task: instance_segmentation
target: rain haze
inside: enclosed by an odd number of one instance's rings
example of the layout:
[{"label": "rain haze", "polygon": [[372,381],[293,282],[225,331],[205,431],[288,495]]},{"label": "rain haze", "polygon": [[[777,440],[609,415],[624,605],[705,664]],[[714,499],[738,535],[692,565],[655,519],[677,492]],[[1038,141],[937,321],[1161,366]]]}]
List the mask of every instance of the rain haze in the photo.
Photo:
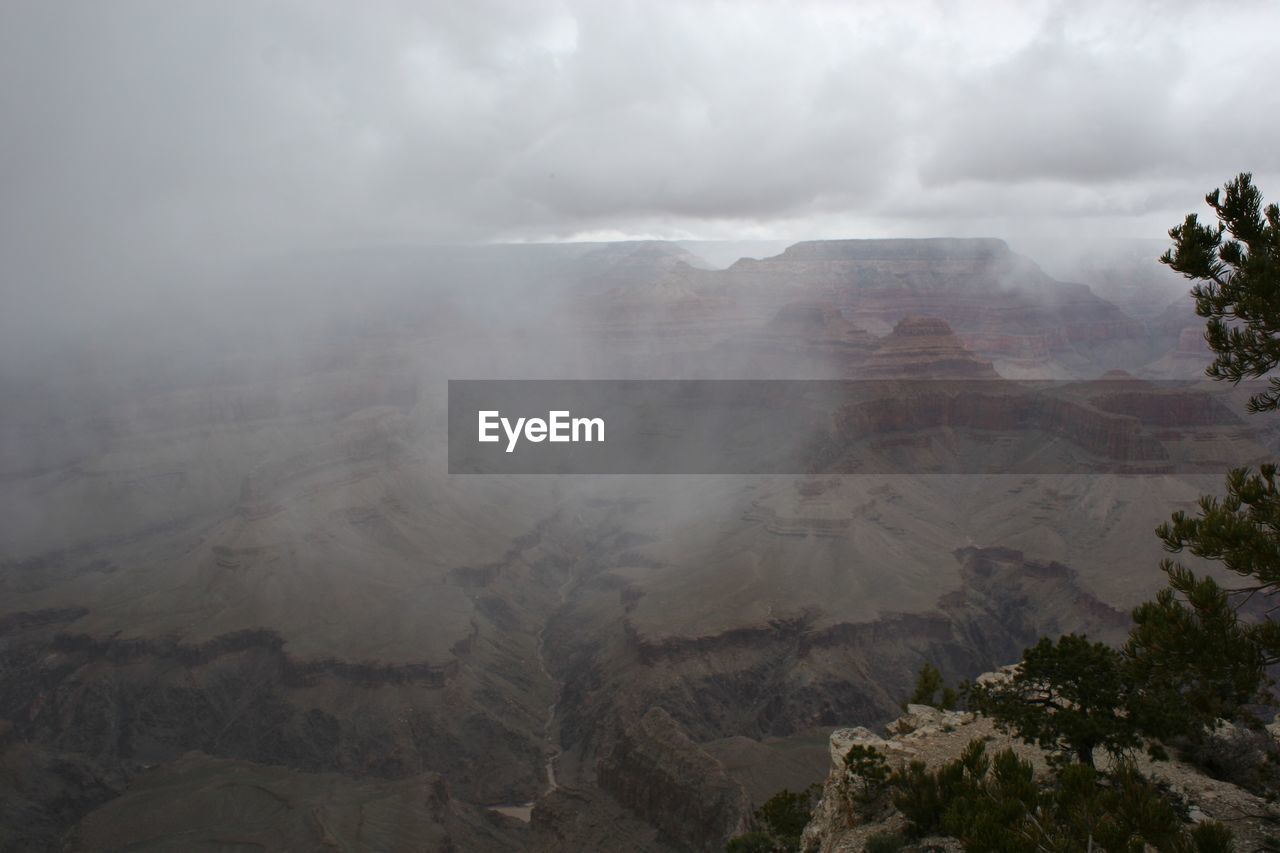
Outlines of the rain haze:
[{"label": "rain haze", "polygon": [[[1280,87],[1273,86],[1280,4],[1263,2],[712,2],[529,0],[307,2],[0,0],[0,851],[221,849],[230,837],[259,849],[719,852],[738,835],[774,832],[758,808],[800,790],[813,849],[863,849],[834,821],[851,737],[907,716],[929,765],[962,749],[944,736],[995,735],[989,720],[906,700],[930,666],[951,686],[1016,662],[1041,638],[1076,633],[1121,649],[1137,608],[1165,584],[1154,528],[1220,487],[1224,470],[1277,457],[1280,429],[1245,410],[1250,388],[1206,380],[1212,352],[1185,278],[1156,261],[1189,211],[1211,220],[1205,194],[1248,171],[1269,201],[1280,196]],[[1215,776],[1212,799],[1188,787],[1179,812],[1226,820],[1262,812],[1280,782],[1253,771]],[[1238,819],[1239,849],[1257,849],[1264,830]],[[882,797],[884,831],[915,833]],[[557,437],[556,424],[592,425],[589,439]]]}]

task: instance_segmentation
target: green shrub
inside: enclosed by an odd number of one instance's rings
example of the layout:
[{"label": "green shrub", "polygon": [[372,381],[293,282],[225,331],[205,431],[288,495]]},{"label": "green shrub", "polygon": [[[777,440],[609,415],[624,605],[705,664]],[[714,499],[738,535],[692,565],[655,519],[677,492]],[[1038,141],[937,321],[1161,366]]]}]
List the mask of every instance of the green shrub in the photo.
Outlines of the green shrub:
[{"label": "green shrub", "polygon": [[947,806],[940,788],[938,775],[929,773],[924,762],[913,761],[905,769],[894,774],[891,781],[894,790],[892,803],[906,817],[911,835],[915,837],[925,836],[941,828],[942,817]]},{"label": "green shrub", "polygon": [[1235,845],[1231,831],[1222,824],[1214,821],[1206,821],[1196,826],[1190,833],[1194,843],[1197,853],[1235,853]]},{"label": "green shrub", "polygon": [[777,793],[757,809],[752,815],[756,830],[736,836],[729,841],[726,850],[732,853],[792,853],[799,850],[802,833],[811,817],[813,807],[821,792],[821,785],[814,784],[802,791],[795,792],[785,789]]},{"label": "green shrub", "polygon": [[885,790],[890,776],[889,767],[884,757],[876,748],[856,743],[845,756],[846,777],[849,797],[856,804],[864,806],[872,804],[879,799]]},{"label": "green shrub", "polygon": [[904,709],[907,704],[926,705],[949,711],[957,706],[958,696],[955,690],[945,685],[940,672],[936,667],[929,663],[925,663],[918,674],[916,683],[913,693],[903,705]]},{"label": "green shrub", "polygon": [[968,745],[960,758],[942,767],[935,773],[928,772],[924,763],[916,761],[891,776],[889,784],[893,790],[893,804],[906,817],[910,834],[916,838],[942,831],[944,817],[950,804],[973,795],[976,781],[985,775],[987,768],[985,746],[981,740],[974,740]]}]

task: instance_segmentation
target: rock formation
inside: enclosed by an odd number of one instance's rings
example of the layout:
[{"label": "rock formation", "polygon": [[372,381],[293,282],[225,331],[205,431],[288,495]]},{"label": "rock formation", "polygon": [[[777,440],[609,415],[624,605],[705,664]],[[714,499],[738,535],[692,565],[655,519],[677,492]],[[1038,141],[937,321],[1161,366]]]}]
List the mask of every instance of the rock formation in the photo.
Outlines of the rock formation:
[{"label": "rock formation", "polygon": [[662,707],[653,707],[633,726],[626,731],[598,768],[599,785],[616,799],[654,825],[682,846],[696,851],[721,851],[727,839],[741,829],[748,812],[746,793],[713,757],[698,747],[676,721]]},{"label": "rock formation", "polygon": [[[1010,747],[1041,774],[1048,770],[1047,756],[1043,751],[997,729],[991,719],[965,712],[945,711],[922,705],[908,705],[904,714],[886,725],[884,737],[864,727],[836,729],[830,736],[831,763],[821,798],[803,835],[802,849],[816,853],[855,853],[863,850],[868,838],[879,833],[900,833],[907,827],[903,816],[894,809],[871,820],[859,818],[848,806],[848,784],[845,757],[855,744],[880,750],[893,770],[912,762],[921,761],[931,770],[958,758],[968,744],[977,738],[985,741],[988,756]],[[1227,824],[1235,834],[1236,850],[1262,850],[1275,821],[1280,819],[1280,807],[1231,783],[1214,779],[1201,770],[1178,760],[1155,762],[1144,755],[1136,757],[1141,772],[1164,784],[1190,807],[1191,821],[1216,820]],[[922,842],[920,849],[958,851],[962,849],[955,840],[935,837]],[[1217,737],[1233,737],[1231,731]]]},{"label": "rock formation", "polygon": [[[612,341],[620,361],[629,366],[635,358],[650,359],[649,365],[681,376],[705,363],[707,345],[725,345],[737,352],[740,339],[754,337],[791,304],[824,305],[840,310],[844,321],[873,335],[887,335],[906,316],[944,317],[963,345],[1008,376],[1051,375],[1064,378],[1098,375],[1098,354],[1114,363],[1145,363],[1167,350],[1156,328],[1133,319],[1083,285],[1055,281],[1029,260],[1014,253],[1000,240],[941,239],[937,240],[840,240],[797,243],[778,255],[757,260],[745,257],[724,270],[702,269],[684,261],[669,264],[649,282],[628,287],[580,306],[575,313],[584,332]],[[653,347],[655,339],[665,342],[661,350]],[[732,363],[716,362],[717,370]]]},{"label": "rock formation", "polygon": [[902,378],[933,379],[996,379],[998,375],[990,363],[982,360],[965,348],[954,334],[949,324],[941,318],[911,316],[898,322],[890,335],[880,340],[866,362],[858,368],[858,377],[870,379],[898,379]]},{"label": "rock formation", "polygon": [[776,257],[757,260],[743,259],[725,271],[688,271],[693,290],[745,302],[776,306],[799,298],[830,300],[852,322],[878,335],[888,332],[903,317],[915,315],[945,317],[953,329],[983,357],[1045,366],[1056,353],[1066,354],[1077,346],[1097,347],[1110,341],[1131,342],[1143,337],[1143,327],[1082,285],[1054,281],[1028,259],[1011,252],[1001,240],[938,239],[934,240],[840,240],[797,243]]}]

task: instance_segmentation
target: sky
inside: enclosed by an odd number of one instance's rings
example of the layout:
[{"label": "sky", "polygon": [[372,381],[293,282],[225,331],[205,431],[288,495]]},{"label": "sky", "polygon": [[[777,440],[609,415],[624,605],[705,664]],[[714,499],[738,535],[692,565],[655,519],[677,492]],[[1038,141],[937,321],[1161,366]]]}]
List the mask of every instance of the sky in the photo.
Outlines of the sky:
[{"label": "sky", "polygon": [[799,239],[818,237],[973,235],[1090,241],[1105,236],[1160,238],[1213,188],[1243,169],[1280,198],[1280,87],[1272,83],[1280,4],[1168,2],[705,2],[526,0],[337,3],[285,0],[234,3],[192,0],[8,0],[0,5],[0,266],[7,290],[215,267],[229,258],[331,246],[626,238]]}]

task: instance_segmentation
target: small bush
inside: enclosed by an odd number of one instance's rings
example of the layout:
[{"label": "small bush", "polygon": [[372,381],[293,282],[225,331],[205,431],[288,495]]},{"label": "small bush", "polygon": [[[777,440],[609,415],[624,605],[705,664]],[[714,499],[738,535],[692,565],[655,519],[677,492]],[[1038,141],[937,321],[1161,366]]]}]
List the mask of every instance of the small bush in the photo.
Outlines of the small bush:
[{"label": "small bush", "polygon": [[1196,826],[1190,833],[1197,853],[1235,853],[1235,847],[1231,831],[1223,824],[1213,821],[1206,821]]},{"label": "small bush", "polygon": [[891,782],[894,788],[893,805],[906,817],[912,837],[919,837],[928,835],[941,828],[942,817],[945,812],[947,803],[940,788],[938,775],[928,772],[923,762],[913,761],[903,770],[893,775]]},{"label": "small bush", "polygon": [[729,841],[726,850],[730,853],[791,853],[799,850],[802,833],[811,817],[813,807],[821,792],[821,785],[814,784],[802,791],[795,792],[785,789],[774,795],[754,812],[753,820],[758,829],[736,836]]},{"label": "small bush", "polygon": [[884,757],[876,748],[856,743],[845,756],[846,779],[850,798],[856,805],[870,805],[879,799],[885,790],[890,776],[890,770]]},{"label": "small bush", "polygon": [[909,704],[927,705],[944,710],[951,710],[955,708],[959,698],[955,690],[945,685],[940,672],[936,667],[926,662],[918,674],[916,683],[913,693],[903,705],[904,709]]}]

